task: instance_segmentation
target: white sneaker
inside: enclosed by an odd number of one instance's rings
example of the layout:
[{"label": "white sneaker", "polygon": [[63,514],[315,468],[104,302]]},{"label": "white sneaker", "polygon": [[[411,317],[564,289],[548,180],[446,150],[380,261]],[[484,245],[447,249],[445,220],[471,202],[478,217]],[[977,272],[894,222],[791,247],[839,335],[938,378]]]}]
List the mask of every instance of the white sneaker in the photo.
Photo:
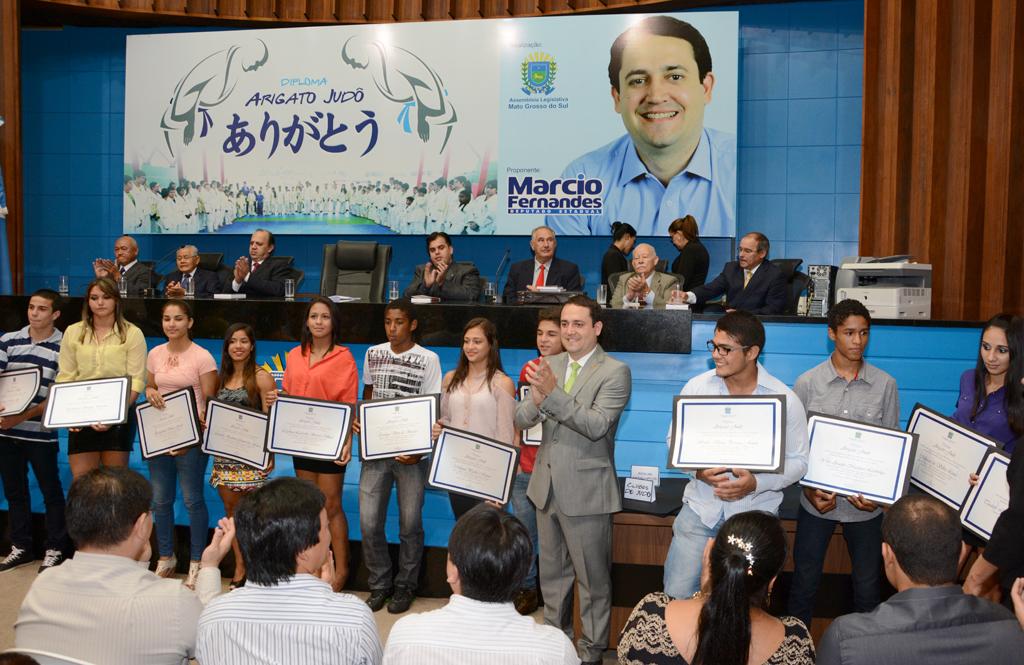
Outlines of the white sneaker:
[{"label": "white sneaker", "polygon": [[200,569],[200,561],[190,561],[188,575],[184,585],[191,590],[195,591],[198,576]]},{"label": "white sneaker", "polygon": [[172,555],[170,558],[158,560],[155,572],[158,577],[169,578],[175,575],[177,565],[176,556]]}]

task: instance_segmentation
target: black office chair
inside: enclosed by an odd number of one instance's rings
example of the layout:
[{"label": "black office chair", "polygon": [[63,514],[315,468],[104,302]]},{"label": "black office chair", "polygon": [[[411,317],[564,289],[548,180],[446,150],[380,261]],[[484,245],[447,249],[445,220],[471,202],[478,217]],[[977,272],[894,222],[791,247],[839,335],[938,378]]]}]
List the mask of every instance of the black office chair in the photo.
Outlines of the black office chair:
[{"label": "black office chair", "polygon": [[199,252],[199,268],[214,272],[219,272],[219,270],[223,265],[223,260],[224,254],[221,252]]},{"label": "black office chair", "polygon": [[359,298],[369,302],[385,302],[385,292],[392,249],[390,245],[361,241],[339,241],[333,244],[324,245],[320,289],[322,296],[341,295]]},{"label": "black office chair", "polygon": [[786,280],[787,286],[787,303],[786,308],[783,312],[784,315],[796,315],[800,296],[809,283],[809,277],[804,273],[798,271],[799,266],[803,263],[803,259],[780,258],[778,259],[772,259],[771,263],[781,269]]}]

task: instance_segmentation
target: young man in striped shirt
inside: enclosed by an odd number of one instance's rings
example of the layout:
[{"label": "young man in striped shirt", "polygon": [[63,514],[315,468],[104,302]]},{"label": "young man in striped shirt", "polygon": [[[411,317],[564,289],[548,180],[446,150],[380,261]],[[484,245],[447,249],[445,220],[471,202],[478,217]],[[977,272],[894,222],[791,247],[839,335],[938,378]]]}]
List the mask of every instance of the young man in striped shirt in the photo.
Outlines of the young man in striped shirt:
[{"label": "young man in striped shirt", "polygon": [[10,553],[0,563],[0,573],[29,564],[33,562],[32,520],[27,467],[32,467],[45,502],[46,552],[39,572],[60,564],[69,545],[65,522],[65,500],[57,465],[58,447],[57,432],[43,429],[41,421],[50,387],[57,372],[57,364],[62,333],[53,326],[60,315],[60,296],[52,290],[44,289],[35,292],[30,298],[27,313],[29,324],[23,329],[0,336],[0,372],[39,367],[42,373],[39,390],[25,412],[0,417],[0,477],[8,504],[12,546]]}]

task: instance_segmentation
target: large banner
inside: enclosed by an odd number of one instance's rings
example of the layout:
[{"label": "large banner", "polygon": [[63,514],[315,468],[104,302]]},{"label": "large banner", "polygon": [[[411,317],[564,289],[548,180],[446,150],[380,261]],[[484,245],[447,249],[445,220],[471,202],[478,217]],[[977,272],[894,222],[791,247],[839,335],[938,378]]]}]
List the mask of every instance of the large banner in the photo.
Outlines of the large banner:
[{"label": "large banner", "polygon": [[568,17],[186,33],[128,37],[126,67],[124,230],[129,233],[248,233],[259,227],[286,234],[421,234],[440,230],[455,235],[525,235],[542,223],[565,235],[608,235],[615,220],[631,223],[641,235],[664,234],[672,221],[691,213],[705,236],[735,236],[738,17],[734,11],[683,14]]}]

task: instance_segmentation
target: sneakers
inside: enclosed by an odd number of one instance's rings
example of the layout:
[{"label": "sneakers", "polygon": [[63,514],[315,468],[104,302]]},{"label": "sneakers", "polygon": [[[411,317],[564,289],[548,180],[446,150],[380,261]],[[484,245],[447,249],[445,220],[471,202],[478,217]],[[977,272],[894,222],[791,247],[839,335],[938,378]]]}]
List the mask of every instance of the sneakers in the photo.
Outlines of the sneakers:
[{"label": "sneakers", "polygon": [[400,614],[406,612],[410,607],[415,597],[415,595],[411,589],[401,586],[397,586],[393,595],[390,601],[387,605],[387,611],[391,614]]},{"label": "sneakers", "polygon": [[365,601],[373,613],[383,608],[392,595],[393,590],[389,588],[387,589],[383,589],[371,590],[370,596]]},{"label": "sneakers", "polygon": [[52,549],[48,549],[45,553],[42,563],[38,570],[39,573],[62,564],[66,560],[63,554],[60,550]]},{"label": "sneakers", "polygon": [[155,574],[160,577],[169,578],[173,576],[176,572],[177,563],[176,556],[172,555],[170,558],[158,560]]},{"label": "sneakers", "polygon": [[188,574],[184,584],[187,588],[194,591],[196,587],[197,580],[200,569],[200,561],[190,561]]},{"label": "sneakers", "polygon": [[539,603],[538,595],[536,589],[530,588],[522,588],[517,592],[513,602],[516,610],[521,615],[525,616],[530,615],[538,609]]},{"label": "sneakers", "polygon": [[33,560],[33,556],[27,550],[12,546],[10,553],[0,563],[0,573],[9,571],[30,564]]}]

